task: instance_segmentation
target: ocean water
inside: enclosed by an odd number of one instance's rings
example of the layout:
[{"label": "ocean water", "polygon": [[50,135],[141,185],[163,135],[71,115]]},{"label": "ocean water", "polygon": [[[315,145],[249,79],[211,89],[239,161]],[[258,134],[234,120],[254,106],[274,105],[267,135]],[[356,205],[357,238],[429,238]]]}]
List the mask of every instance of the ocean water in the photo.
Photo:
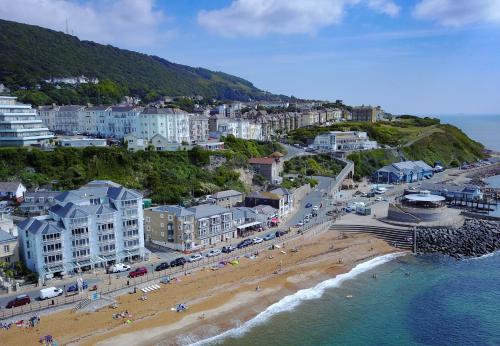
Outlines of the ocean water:
[{"label": "ocean water", "polygon": [[500,138],[498,135],[498,129],[500,126],[500,115],[439,115],[435,117],[440,119],[442,123],[448,123],[456,126],[463,130],[465,133],[473,139],[480,142],[487,148],[500,151]]},{"label": "ocean water", "polygon": [[391,259],[384,258],[376,263],[365,264],[363,270],[357,270],[336,281],[329,280],[303,293],[288,297],[241,327],[199,344],[232,346],[283,345],[291,346],[334,345],[500,345],[500,252],[477,259],[457,261],[444,256],[434,255],[417,256],[407,255]]}]

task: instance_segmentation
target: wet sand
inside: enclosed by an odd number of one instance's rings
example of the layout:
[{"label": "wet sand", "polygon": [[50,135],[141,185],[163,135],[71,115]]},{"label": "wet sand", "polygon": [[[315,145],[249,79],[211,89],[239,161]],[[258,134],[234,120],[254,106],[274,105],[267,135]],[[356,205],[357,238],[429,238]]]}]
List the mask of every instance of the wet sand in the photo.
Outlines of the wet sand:
[{"label": "wet sand", "polygon": [[[35,328],[26,329],[13,327],[9,330],[0,330],[2,345],[35,345],[41,336],[51,334],[59,344],[84,345],[175,345],[184,344],[219,334],[225,330],[233,328],[250,319],[280,299],[301,289],[311,287],[320,282],[346,272],[358,264],[380,255],[396,251],[384,242],[366,235],[351,235],[339,240],[339,232],[329,231],[318,235],[310,234],[287,243],[283,249],[261,251],[256,259],[240,258],[240,265],[229,265],[217,270],[207,269],[182,277],[180,281],[165,285],[159,290],[148,293],[146,301],[138,300],[143,293],[129,294],[118,297],[118,309],[106,307],[94,312],[79,312],[63,311],[42,317],[41,323]],[[131,314],[130,323],[123,319],[113,320],[112,314],[126,310]],[[170,310],[180,303],[186,303],[188,310],[180,313]],[[292,248],[297,248],[298,252],[291,252]]]}]

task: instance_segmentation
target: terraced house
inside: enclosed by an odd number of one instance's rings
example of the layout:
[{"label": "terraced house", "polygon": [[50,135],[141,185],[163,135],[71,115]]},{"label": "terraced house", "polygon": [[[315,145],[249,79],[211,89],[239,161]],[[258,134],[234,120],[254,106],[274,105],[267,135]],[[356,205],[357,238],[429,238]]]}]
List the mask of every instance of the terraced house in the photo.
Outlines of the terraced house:
[{"label": "terraced house", "polygon": [[144,247],[144,239],[142,195],[135,191],[128,189],[110,181],[93,181],[77,190],[67,191],[55,197],[56,204],[49,209],[47,215],[29,218],[19,224],[19,232],[21,252],[27,267],[41,275],[67,273],[110,265],[116,262],[126,261],[137,258],[143,258],[148,254]]}]

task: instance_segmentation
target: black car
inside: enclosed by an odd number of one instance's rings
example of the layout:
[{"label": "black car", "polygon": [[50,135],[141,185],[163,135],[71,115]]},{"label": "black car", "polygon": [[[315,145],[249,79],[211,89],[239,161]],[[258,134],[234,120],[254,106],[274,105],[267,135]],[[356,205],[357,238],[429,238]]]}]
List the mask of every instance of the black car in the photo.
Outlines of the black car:
[{"label": "black car", "polygon": [[170,267],[182,266],[183,265],[187,262],[185,258],[181,257],[180,258],[176,258],[176,259],[170,262]]},{"label": "black car", "polygon": [[155,267],[155,271],[161,271],[169,268],[170,266],[170,264],[166,262],[163,262],[161,263]]},{"label": "black car", "polygon": [[244,240],[237,245],[237,248],[240,249],[247,247],[253,244],[253,241],[250,239],[246,239]]},{"label": "black car", "polygon": [[221,253],[229,253],[235,250],[235,248],[234,247],[230,245],[231,246],[224,246],[221,251],[223,252]]},{"label": "black car", "polygon": [[276,231],[275,233],[276,237],[280,237],[286,234],[286,232],[282,231]]}]

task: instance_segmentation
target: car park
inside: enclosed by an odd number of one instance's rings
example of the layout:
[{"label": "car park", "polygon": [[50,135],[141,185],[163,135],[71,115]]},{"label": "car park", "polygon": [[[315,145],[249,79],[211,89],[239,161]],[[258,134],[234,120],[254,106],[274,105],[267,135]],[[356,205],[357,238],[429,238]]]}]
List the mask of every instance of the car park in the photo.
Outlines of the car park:
[{"label": "car park", "polygon": [[30,304],[31,300],[29,296],[25,294],[18,296],[7,303],[6,308],[8,309],[21,306],[28,304]]},{"label": "car park", "polygon": [[134,277],[142,276],[148,273],[148,271],[146,267],[139,267],[134,270],[130,272],[129,271],[128,277],[131,278],[136,278]]},{"label": "car park", "polygon": [[275,239],[276,236],[274,232],[272,233],[270,233],[264,236],[263,239],[264,241],[268,241],[274,239]]},{"label": "car park", "polygon": [[254,238],[252,240],[253,244],[258,244],[263,242],[263,239],[259,237]]},{"label": "car park", "polygon": [[207,254],[206,252],[206,257],[212,257],[217,256],[221,254],[221,250],[217,249],[214,249],[210,250]]},{"label": "car park", "polygon": [[188,257],[187,261],[191,263],[199,261],[204,257],[200,254],[194,254],[189,257]]},{"label": "car park", "polygon": [[54,287],[48,287],[50,288],[45,288],[40,290],[39,292],[39,296],[40,300],[43,300],[53,298],[61,295],[64,293],[63,289]]},{"label": "car park", "polygon": [[[78,287],[77,283],[76,283],[68,286],[66,290],[68,292],[76,292],[78,291]],[[88,283],[85,281],[83,281],[82,285],[82,289],[87,289],[88,287]]]},{"label": "car park", "polygon": [[228,246],[224,246],[222,249],[222,253],[231,253],[231,252],[236,250],[236,248],[230,245]]},{"label": "car park", "polygon": [[116,273],[128,271],[131,269],[130,265],[125,264],[121,263],[118,263],[112,266],[108,269],[108,273]]},{"label": "car park", "polygon": [[155,271],[161,271],[169,268],[170,266],[170,264],[166,262],[163,262],[159,264],[155,267]]},{"label": "car park", "polygon": [[238,250],[239,249],[247,247],[253,244],[253,241],[250,239],[246,239],[244,240],[237,245]]},{"label": "car park", "polygon": [[171,267],[182,266],[187,262],[185,258],[183,257],[179,257],[170,262],[170,265]]}]

